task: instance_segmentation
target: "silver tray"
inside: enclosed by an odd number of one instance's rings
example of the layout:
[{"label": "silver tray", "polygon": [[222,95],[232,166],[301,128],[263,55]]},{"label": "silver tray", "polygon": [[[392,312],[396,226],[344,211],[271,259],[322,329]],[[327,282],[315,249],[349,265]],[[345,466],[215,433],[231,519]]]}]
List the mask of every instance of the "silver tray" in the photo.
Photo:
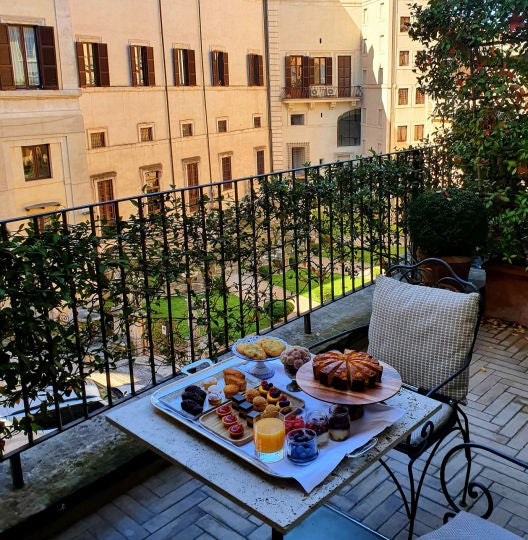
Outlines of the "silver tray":
[{"label": "silver tray", "polygon": [[[284,477],[276,473],[255,457],[242,451],[228,440],[222,438],[202,425],[199,421],[200,415],[193,417],[178,407],[178,400],[185,387],[194,384],[199,384],[202,380],[221,373],[228,367],[241,369],[245,373],[248,386],[256,386],[260,385],[260,380],[252,376],[242,367],[246,363],[235,357],[200,371],[193,375],[182,378],[155,391],[151,396],[151,404],[158,410],[190,428],[212,442],[220,446],[269,475],[279,477]],[[204,412],[208,410],[204,406]]]}]

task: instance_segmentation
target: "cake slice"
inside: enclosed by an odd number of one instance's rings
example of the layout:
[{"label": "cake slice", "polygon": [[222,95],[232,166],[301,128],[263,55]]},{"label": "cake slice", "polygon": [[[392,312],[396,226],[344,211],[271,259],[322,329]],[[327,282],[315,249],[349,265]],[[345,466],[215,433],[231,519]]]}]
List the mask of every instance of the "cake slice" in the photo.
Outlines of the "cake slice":
[{"label": "cake slice", "polygon": [[337,360],[325,366],[320,370],[319,375],[319,379],[320,383],[326,386],[332,386],[333,378],[334,378],[334,374],[337,370],[342,365],[343,361],[341,360]]}]

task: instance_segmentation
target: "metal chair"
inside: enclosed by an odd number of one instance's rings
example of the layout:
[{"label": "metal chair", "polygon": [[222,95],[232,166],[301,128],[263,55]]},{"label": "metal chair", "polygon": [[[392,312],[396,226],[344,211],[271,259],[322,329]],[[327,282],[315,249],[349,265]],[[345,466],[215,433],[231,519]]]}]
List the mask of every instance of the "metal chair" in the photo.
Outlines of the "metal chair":
[{"label": "metal chair", "polygon": [[[397,265],[390,268],[385,276],[378,276],[374,293],[372,314],[369,325],[341,333],[311,347],[313,354],[335,349],[365,349],[376,358],[393,366],[399,371],[405,387],[440,401],[443,409],[395,448],[410,458],[407,467],[410,485],[408,496],[396,475],[385,460],[379,460],[394,482],[402,498],[409,521],[409,538],[412,538],[421,489],[430,464],[438,449],[449,434],[459,432],[466,443],[470,441],[468,418],[460,406],[466,403],[469,376],[468,369],[479,327],[482,310],[482,300],[478,289],[473,283],[463,280],[455,274],[448,264],[439,259],[426,259],[412,265]],[[471,456],[468,452],[465,484],[462,493],[461,506],[465,504],[471,466]],[[426,458],[422,471],[415,480],[414,464],[426,451],[430,452]]]}]

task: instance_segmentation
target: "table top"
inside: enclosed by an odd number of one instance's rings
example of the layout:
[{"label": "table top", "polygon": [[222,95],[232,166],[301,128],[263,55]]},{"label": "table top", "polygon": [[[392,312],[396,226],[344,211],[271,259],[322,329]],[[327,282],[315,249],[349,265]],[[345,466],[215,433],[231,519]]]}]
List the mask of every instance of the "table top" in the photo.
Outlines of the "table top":
[{"label": "table top", "polygon": [[[414,429],[439,410],[440,404],[434,400],[402,388],[396,395],[384,402],[407,411],[400,420],[379,434],[376,446],[361,457],[350,459],[345,457],[329,476],[308,494],[303,491],[295,480],[268,475],[238,458],[224,448],[185,425],[164,414],[152,406],[150,396],[135,398],[111,410],[106,417],[110,423],[139,440],[162,457],[179,466],[232,501],[282,533],[286,533],[306,516],[312,509],[326,500],[345,484],[354,478],[410,434]],[[187,385],[203,376],[199,374],[184,378]],[[221,365],[228,366],[232,362],[228,361]]]}]

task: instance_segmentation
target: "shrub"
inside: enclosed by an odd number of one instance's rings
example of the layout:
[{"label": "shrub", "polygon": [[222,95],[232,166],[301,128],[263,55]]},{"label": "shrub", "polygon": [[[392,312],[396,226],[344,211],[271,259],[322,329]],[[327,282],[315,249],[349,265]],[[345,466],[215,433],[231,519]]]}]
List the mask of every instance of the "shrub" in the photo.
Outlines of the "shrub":
[{"label": "shrub", "polygon": [[272,301],[266,301],[264,305],[264,310],[270,318],[274,323],[278,321],[287,317],[295,308],[293,302],[289,301],[285,303],[281,300],[274,300]]}]

